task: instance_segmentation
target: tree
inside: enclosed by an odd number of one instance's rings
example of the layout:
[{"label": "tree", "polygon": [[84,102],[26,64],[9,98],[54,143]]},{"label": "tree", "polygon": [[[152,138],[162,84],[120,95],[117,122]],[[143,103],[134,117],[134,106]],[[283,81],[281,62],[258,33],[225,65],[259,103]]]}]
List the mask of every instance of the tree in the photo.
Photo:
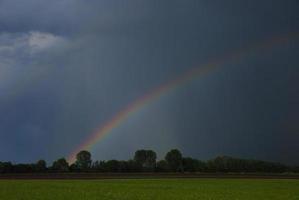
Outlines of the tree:
[{"label": "tree", "polygon": [[92,165],[92,169],[96,171],[103,172],[105,171],[105,161],[95,161]]},{"label": "tree", "polygon": [[157,162],[156,171],[159,172],[168,172],[169,171],[169,167],[167,162],[165,160],[161,160]]},{"label": "tree", "polygon": [[0,173],[11,173],[13,169],[13,166],[11,162],[0,162]]},{"label": "tree", "polygon": [[61,158],[53,162],[52,169],[55,170],[62,172],[65,172],[69,170],[69,165],[65,158]]},{"label": "tree", "polygon": [[135,153],[134,157],[134,161],[139,165],[140,165],[141,168],[146,171],[154,171],[154,170],[156,166],[156,160],[157,156],[155,152],[151,150],[137,150]]},{"label": "tree", "polygon": [[156,166],[156,162],[157,156],[155,152],[151,150],[147,150],[146,155],[146,160],[145,164],[144,168],[145,167],[147,171],[154,171],[154,170]]},{"label": "tree", "polygon": [[182,155],[180,151],[176,149],[173,149],[167,153],[165,157],[165,159],[168,164],[168,167],[169,165],[171,171],[176,172],[184,170],[182,168]]},{"label": "tree", "polygon": [[112,172],[119,172],[119,161],[115,160],[107,160],[109,161],[105,162],[105,171]]},{"label": "tree", "polygon": [[69,166],[69,170],[72,172],[78,172],[79,171],[76,164],[74,163]]},{"label": "tree", "polygon": [[137,150],[135,153],[134,157],[134,161],[142,167],[143,167],[143,166],[146,161],[146,150]]},{"label": "tree", "polygon": [[39,172],[43,172],[46,171],[47,167],[46,166],[46,161],[44,160],[39,160],[35,165],[35,171]]},{"label": "tree", "polygon": [[295,167],[291,167],[291,171],[295,173],[299,173],[299,166],[293,166]]},{"label": "tree", "polygon": [[204,171],[205,167],[205,163],[199,160],[188,157],[184,158],[183,157],[182,162],[184,171],[191,172],[193,172]]},{"label": "tree", "polygon": [[129,170],[129,172],[140,172],[141,170],[140,165],[134,160],[128,160],[127,162]]},{"label": "tree", "polygon": [[119,172],[130,172],[130,167],[128,161],[121,160],[123,161],[119,161],[118,165],[119,169]]},{"label": "tree", "polygon": [[87,151],[83,150],[84,151],[80,151],[76,156],[76,164],[78,169],[81,170],[86,170],[91,168],[92,161],[91,158],[91,153]]},{"label": "tree", "polygon": [[34,167],[35,169],[35,164],[25,164],[19,163],[21,164],[17,164],[13,165],[13,172],[16,173],[30,173],[35,172]]}]

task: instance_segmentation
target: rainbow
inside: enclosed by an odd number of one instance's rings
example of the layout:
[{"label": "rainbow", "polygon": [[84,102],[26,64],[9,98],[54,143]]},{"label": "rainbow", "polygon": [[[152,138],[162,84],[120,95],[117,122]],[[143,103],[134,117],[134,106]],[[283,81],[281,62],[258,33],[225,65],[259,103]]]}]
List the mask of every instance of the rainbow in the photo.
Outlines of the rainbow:
[{"label": "rainbow", "polygon": [[156,88],[155,88],[126,106],[124,109],[117,113],[110,119],[92,133],[67,156],[68,163],[74,163],[76,155],[80,150],[88,150],[106,135],[107,135],[114,129],[124,122],[133,115],[139,111],[143,108],[147,106],[152,102],[156,101],[162,96],[167,94],[185,84],[186,84],[200,76],[202,76],[219,68],[225,64],[229,63],[233,61],[237,61],[242,58],[251,53],[262,50],[267,50],[278,44],[289,41],[292,39],[297,38],[299,34],[298,32],[294,33],[290,33],[274,37],[262,42],[258,43],[246,48],[243,48],[214,60],[202,65],[195,67],[176,78],[167,82]]}]

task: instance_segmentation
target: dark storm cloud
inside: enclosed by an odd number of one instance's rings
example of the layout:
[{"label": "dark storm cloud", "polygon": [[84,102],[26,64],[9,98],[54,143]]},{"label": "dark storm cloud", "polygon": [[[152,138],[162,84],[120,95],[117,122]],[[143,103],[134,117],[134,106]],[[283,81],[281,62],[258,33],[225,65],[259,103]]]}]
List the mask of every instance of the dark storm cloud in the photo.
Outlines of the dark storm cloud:
[{"label": "dark storm cloud", "polygon": [[[98,126],[111,117],[131,101],[143,95],[149,90],[179,75],[191,67],[205,62],[230,51],[279,34],[298,31],[298,1],[271,1],[271,6],[269,2],[251,1],[166,1],[102,1],[64,0],[60,1],[22,0],[0,0],[0,81],[1,137],[7,139],[1,141],[1,150],[0,159],[11,159],[24,161],[44,157],[50,160],[68,153]],[[205,158],[219,154],[228,154],[291,162],[299,148],[288,151],[284,144],[278,144],[281,138],[286,143],[290,142],[289,130],[295,122],[287,125],[276,125],[288,118],[291,122],[297,115],[290,111],[298,108],[298,97],[293,90],[287,94],[285,89],[297,84],[294,74],[298,73],[296,57],[298,50],[298,42],[294,42],[293,46],[287,45],[275,48],[276,52],[267,57],[263,56],[246,60],[234,68],[226,65],[226,71],[191,83],[185,90],[166,97],[131,119],[99,144],[92,152],[98,158],[126,158],[137,148],[155,148],[160,154],[172,147],[179,147],[189,155]],[[269,92],[259,89],[263,86],[274,89]],[[292,107],[287,106],[286,99],[292,99]],[[264,120],[254,120],[263,115]],[[282,151],[287,152],[288,156],[282,155]]]},{"label": "dark storm cloud", "polygon": [[109,31],[110,27],[120,28],[120,26],[124,26],[133,21],[140,21],[147,9],[146,4],[138,1],[134,1],[130,4],[120,1],[111,2],[109,1],[95,1],[93,0],[88,2],[81,0],[63,0],[59,1],[37,0],[27,0],[29,1],[16,0],[12,1],[8,0],[2,0],[0,3],[0,22],[1,26],[0,31],[9,32],[25,32],[33,30],[37,30],[45,32],[51,32],[59,34],[72,34],[84,31],[94,31],[92,26],[95,22],[102,31]]}]

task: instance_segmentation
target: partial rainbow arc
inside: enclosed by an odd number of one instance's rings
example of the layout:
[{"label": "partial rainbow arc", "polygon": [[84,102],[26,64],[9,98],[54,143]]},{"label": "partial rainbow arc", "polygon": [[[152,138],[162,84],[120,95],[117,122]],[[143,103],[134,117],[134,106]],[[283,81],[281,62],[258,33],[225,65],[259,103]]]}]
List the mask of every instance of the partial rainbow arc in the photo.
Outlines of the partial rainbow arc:
[{"label": "partial rainbow arc", "polygon": [[277,44],[285,42],[298,37],[299,33],[297,32],[293,32],[287,34],[269,39],[261,43],[255,44],[249,47],[241,49],[200,66],[193,68],[177,78],[170,81],[152,90],[128,105],[122,110],[115,115],[110,119],[104,123],[104,125],[99,128],[85,139],[84,142],[77,146],[70,154],[67,158],[69,163],[74,163],[76,155],[80,150],[89,150],[94,145],[102,138],[122,123],[126,121],[129,117],[154,101],[159,99],[162,95],[167,94],[182,85],[196,78],[208,73],[221,66],[230,62],[239,60],[249,54],[258,50],[266,50]]}]

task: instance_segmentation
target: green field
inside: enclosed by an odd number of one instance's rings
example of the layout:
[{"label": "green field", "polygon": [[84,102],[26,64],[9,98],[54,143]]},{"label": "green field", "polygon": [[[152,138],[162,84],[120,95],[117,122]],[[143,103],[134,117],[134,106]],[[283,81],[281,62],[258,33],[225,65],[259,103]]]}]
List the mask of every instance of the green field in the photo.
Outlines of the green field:
[{"label": "green field", "polygon": [[225,199],[229,200],[236,199],[246,199],[250,200],[265,199],[278,200],[285,199],[290,200],[295,199],[299,199],[299,180],[245,179],[149,179],[130,179],[126,180],[0,180],[0,200],[33,200],[37,199],[48,200],[63,200],[67,199],[76,200],[154,200],[176,200],[221,199]]}]

